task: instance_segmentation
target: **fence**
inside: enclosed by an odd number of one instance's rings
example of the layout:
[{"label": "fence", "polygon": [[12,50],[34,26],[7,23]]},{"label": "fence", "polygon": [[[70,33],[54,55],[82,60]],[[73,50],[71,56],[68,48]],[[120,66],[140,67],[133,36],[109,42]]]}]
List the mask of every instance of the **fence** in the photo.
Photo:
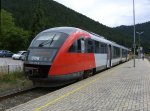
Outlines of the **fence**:
[{"label": "fence", "polygon": [[23,70],[23,66],[19,65],[6,65],[4,66],[0,66],[0,74],[7,74],[15,72],[22,72]]}]

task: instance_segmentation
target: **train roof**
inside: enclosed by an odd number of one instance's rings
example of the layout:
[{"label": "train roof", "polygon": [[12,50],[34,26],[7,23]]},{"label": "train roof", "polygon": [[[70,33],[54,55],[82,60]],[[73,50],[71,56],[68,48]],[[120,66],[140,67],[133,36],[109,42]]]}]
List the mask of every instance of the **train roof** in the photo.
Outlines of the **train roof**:
[{"label": "train roof", "polygon": [[102,36],[98,36],[92,35],[92,39],[103,42],[104,43],[109,44],[113,46],[119,47],[126,50],[130,50],[129,49],[123,46],[116,43],[112,41],[108,40]]},{"label": "train roof", "polygon": [[83,31],[89,33],[91,35],[92,39],[103,42],[104,43],[109,44],[113,46],[119,47],[123,49],[129,50],[129,49],[116,43],[112,41],[108,40],[102,36],[99,35],[92,32],[87,31],[77,28],[73,27],[69,27],[66,26],[62,27],[56,27],[52,28],[42,31],[43,32],[47,32],[56,31],[65,33],[69,35],[73,33],[74,32],[79,31]]},{"label": "train roof", "polygon": [[104,43],[109,44],[113,46],[119,47],[126,50],[130,50],[129,49],[123,46],[118,44],[115,42],[108,40],[104,37],[99,35],[92,32],[88,32],[91,34],[93,40],[100,41]]},{"label": "train roof", "polygon": [[43,31],[44,32],[56,31],[65,33],[69,35],[73,33],[74,32],[79,31],[77,30],[81,30],[81,29],[73,27],[53,27],[55,28],[51,28]]}]

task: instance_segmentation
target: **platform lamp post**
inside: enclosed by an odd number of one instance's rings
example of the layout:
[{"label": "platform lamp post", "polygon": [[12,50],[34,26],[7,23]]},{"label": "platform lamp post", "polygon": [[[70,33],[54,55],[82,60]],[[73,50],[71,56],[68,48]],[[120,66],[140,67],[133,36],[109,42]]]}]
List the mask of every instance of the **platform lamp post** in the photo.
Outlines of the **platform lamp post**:
[{"label": "platform lamp post", "polygon": [[134,28],[133,26],[134,30],[134,36],[133,47],[134,51],[133,60],[133,67],[135,67],[135,50],[136,46],[135,41],[135,9],[134,0],[133,1],[133,20],[134,26],[133,24]]},{"label": "platform lamp post", "polygon": [[141,44],[140,43],[141,39],[140,41],[141,37],[140,35],[144,33],[144,31],[140,32],[135,32],[139,35],[138,46],[138,56],[140,59],[140,46]]}]

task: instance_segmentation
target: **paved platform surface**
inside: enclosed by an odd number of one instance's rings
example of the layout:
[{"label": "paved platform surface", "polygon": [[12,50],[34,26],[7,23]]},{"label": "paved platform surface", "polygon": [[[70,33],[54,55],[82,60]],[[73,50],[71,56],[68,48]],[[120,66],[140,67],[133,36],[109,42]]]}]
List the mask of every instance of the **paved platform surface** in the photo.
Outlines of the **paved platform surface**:
[{"label": "paved platform surface", "polygon": [[102,72],[96,75],[79,82],[73,84],[61,89],[38,98],[30,101],[24,104],[20,105],[6,111],[150,111],[150,63],[146,59],[144,60],[136,60],[136,66],[134,69],[133,64],[133,60],[130,61],[120,65],[108,70]]}]

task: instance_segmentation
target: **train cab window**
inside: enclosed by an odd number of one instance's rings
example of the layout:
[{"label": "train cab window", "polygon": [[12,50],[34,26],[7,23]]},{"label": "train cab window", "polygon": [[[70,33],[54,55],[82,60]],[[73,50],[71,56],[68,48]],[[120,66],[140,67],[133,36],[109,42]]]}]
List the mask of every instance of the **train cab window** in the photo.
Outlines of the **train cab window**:
[{"label": "train cab window", "polygon": [[64,33],[58,32],[41,32],[43,33],[38,34],[32,42],[30,46],[31,47],[47,47],[48,48],[53,47],[57,47],[57,48],[61,47],[61,46],[67,38],[68,36],[69,35]]},{"label": "train cab window", "polygon": [[84,53],[85,51],[85,42],[83,38],[79,38],[81,39],[76,40],[72,45],[69,50],[69,52],[71,52]]}]

